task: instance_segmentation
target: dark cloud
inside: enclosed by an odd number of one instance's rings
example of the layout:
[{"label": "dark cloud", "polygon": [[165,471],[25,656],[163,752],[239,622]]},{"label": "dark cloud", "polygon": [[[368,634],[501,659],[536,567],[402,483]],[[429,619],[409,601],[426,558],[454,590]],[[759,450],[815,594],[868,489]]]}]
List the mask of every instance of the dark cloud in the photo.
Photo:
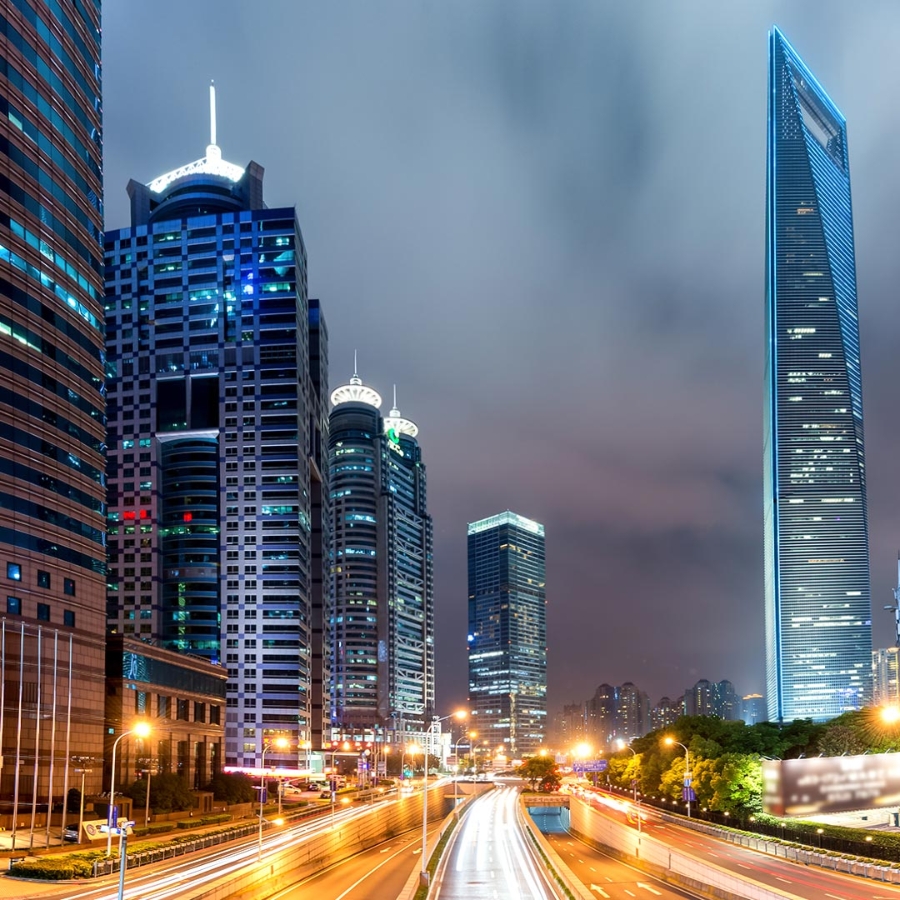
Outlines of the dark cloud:
[{"label": "dark cloud", "polygon": [[297,205],[309,252],[311,294],[321,297],[330,328],[332,381],[348,376],[356,347],[363,377],[387,395],[396,381],[401,409],[420,424],[435,521],[440,702],[449,705],[465,696],[465,524],[508,507],[544,522],[547,528],[551,704],[586,698],[599,682],[633,680],[654,696],[676,695],[699,678],[731,678],[742,692],[763,690],[762,445],[765,154],[767,29],[778,22],[848,118],[859,276],[876,646],[891,642],[890,594],[900,540],[896,402],[898,125],[900,7],[885,2],[851,8],[838,2],[742,3],[493,2],[482,4],[349,3],[108,0],[104,7],[105,145],[108,225],[125,225],[127,179],[146,179],[203,154],[207,139],[206,83],[214,77],[219,87],[219,141],[227,160],[264,164],[269,205]]}]

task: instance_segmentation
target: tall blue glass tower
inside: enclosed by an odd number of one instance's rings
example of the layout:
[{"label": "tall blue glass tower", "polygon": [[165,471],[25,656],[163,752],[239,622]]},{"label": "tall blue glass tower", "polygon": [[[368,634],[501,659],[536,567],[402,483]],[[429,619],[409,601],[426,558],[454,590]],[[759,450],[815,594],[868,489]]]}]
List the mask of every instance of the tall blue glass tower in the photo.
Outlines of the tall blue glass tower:
[{"label": "tall blue glass tower", "polygon": [[870,696],[871,618],[861,376],[850,180],[845,119],[780,31],[772,29],[769,48],[766,268],[766,395],[764,440],[767,693],[769,720],[788,721],[797,718],[825,720],[865,704]]},{"label": "tall blue glass tower", "polygon": [[487,740],[492,749],[502,745],[506,757],[519,758],[536,754],[545,740],[547,675],[545,526],[508,511],[468,525],[468,659],[470,723],[478,732],[479,741]]}]

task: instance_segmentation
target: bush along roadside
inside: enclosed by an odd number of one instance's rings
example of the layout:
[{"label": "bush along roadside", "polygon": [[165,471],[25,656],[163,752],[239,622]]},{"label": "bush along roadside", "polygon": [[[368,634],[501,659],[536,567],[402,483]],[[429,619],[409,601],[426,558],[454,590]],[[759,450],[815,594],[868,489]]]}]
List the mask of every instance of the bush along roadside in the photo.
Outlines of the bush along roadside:
[{"label": "bush along roadside", "polygon": [[[22,878],[52,881],[94,877],[94,863],[107,860],[105,846],[99,848],[76,851],[63,855],[57,855],[25,860],[10,867],[9,875]],[[178,835],[162,841],[129,843],[127,853],[129,865],[133,865],[142,854],[163,852],[182,846],[187,843],[205,841],[210,838],[220,837],[222,842],[239,838],[256,832],[257,824],[242,823],[205,832],[201,835]],[[161,823],[144,828],[133,828],[134,836],[143,836],[173,830],[182,825],[178,823]],[[189,827],[195,828],[231,820],[231,814],[219,814],[202,817],[198,820],[189,820]],[[291,817],[296,819],[306,817],[302,814]]]}]

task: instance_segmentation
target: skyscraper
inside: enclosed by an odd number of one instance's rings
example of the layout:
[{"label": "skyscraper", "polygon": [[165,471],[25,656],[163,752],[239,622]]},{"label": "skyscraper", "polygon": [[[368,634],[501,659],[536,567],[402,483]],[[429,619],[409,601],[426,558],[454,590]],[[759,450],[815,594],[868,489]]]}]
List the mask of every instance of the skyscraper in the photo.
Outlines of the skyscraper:
[{"label": "skyscraper", "polygon": [[770,33],[766,245],[766,393],[764,449],[765,487],[765,590],[768,710],[771,721],[785,721],[804,716],[823,721],[868,702],[871,682],[871,618],[861,376],[849,163],[845,119],[777,27]]},{"label": "skyscraper", "polygon": [[536,753],[545,739],[547,674],[545,562],[544,525],[507,511],[468,525],[468,664],[471,725],[494,746],[504,745],[507,757],[518,758]]},{"label": "skyscraper", "polygon": [[107,617],[111,631],[160,642],[165,648],[199,655],[228,666],[225,763],[255,766],[266,738],[280,733],[303,750],[312,737],[312,684],[323,677],[310,643],[325,580],[321,543],[324,461],[326,332],[317,303],[307,303],[306,250],[294,208],[267,208],[263,201],[263,168],[253,161],[245,169],[225,161],[215,141],[214,94],[212,138],[205,157],[144,184],[130,181],[131,226],[106,234],[107,336],[109,385],[110,569]]},{"label": "skyscraper", "polygon": [[[102,125],[99,0],[71,3],[0,1],[3,42],[0,64],[0,154],[4,160],[0,177],[0,530],[0,577],[5,578],[0,665],[6,688],[0,720],[0,775],[1,825],[14,833],[27,808],[57,803],[74,784],[71,757],[103,757],[104,609],[106,561],[106,514],[102,222]],[[87,790],[99,791],[103,767],[95,766],[85,782]]]},{"label": "skyscraper", "polygon": [[387,417],[380,417],[381,396],[354,373],[349,383],[333,390],[329,440],[329,464],[333,519],[332,567],[333,603],[330,620],[332,686],[331,739],[401,744],[411,739],[422,741],[434,707],[433,533],[427,507],[426,472],[417,438],[418,426],[402,416],[395,402]]}]

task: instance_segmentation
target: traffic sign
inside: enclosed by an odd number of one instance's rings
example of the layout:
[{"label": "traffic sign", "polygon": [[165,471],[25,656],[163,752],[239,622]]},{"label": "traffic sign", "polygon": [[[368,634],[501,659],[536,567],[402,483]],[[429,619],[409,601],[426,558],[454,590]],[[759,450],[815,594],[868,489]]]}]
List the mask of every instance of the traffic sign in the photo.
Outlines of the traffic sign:
[{"label": "traffic sign", "polygon": [[589,760],[575,762],[572,767],[574,772],[578,773],[595,772],[602,772],[606,771],[608,764],[607,760],[601,759]]}]

